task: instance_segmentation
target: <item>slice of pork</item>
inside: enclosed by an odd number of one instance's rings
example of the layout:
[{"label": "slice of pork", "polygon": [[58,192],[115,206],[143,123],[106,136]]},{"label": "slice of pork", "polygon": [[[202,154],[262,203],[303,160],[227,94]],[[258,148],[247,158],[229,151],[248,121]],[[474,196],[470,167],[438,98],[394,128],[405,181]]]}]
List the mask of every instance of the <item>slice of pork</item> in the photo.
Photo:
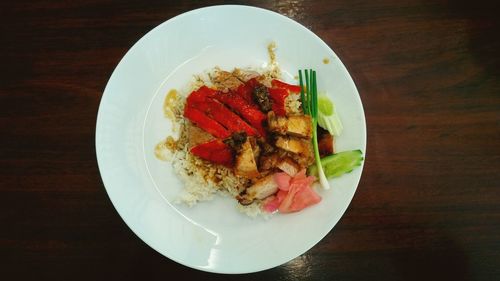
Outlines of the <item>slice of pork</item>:
[{"label": "slice of pork", "polygon": [[267,120],[270,131],[283,135],[289,135],[304,138],[310,139],[312,136],[312,124],[311,117],[307,115],[292,115],[287,117],[283,116],[276,116],[274,112],[270,111],[267,116]]},{"label": "slice of pork", "polygon": [[259,176],[259,171],[258,171],[253,149],[251,143],[249,136],[245,142],[241,145],[237,151],[237,154],[235,160],[235,171],[236,175],[237,175],[251,179]]},{"label": "slice of pork", "polygon": [[247,205],[251,204],[255,200],[259,199],[260,200],[264,199],[274,194],[278,191],[278,186],[273,177],[273,175],[269,175],[261,179],[260,179],[251,186],[246,189],[245,193],[237,197],[239,203],[243,205]]}]

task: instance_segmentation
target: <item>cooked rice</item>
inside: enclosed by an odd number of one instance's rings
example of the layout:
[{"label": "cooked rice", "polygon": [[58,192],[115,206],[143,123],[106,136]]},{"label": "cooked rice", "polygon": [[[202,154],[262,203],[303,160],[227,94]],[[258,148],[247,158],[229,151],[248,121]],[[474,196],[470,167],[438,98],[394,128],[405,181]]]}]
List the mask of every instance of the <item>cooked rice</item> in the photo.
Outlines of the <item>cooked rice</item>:
[{"label": "cooked rice", "polygon": [[301,104],[300,95],[298,94],[292,94],[288,95],[285,101],[285,104],[287,112],[288,113],[292,115],[295,114],[303,114],[303,112],[301,108]]}]

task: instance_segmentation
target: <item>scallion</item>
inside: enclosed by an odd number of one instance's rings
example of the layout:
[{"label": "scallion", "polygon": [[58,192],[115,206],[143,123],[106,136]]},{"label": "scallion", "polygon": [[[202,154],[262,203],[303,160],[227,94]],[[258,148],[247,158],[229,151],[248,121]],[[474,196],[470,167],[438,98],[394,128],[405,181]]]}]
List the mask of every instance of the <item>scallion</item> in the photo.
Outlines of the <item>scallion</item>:
[{"label": "scallion", "polygon": [[301,87],[301,95],[304,112],[312,117],[313,139],[313,143],[314,153],[316,165],[318,168],[318,174],[321,186],[325,189],[330,189],[329,183],[324,173],[321,163],[321,159],[319,153],[317,134],[318,114],[318,95],[317,86],[316,71],[310,70],[305,70],[305,90],[302,75],[302,73],[299,69],[299,80]]}]

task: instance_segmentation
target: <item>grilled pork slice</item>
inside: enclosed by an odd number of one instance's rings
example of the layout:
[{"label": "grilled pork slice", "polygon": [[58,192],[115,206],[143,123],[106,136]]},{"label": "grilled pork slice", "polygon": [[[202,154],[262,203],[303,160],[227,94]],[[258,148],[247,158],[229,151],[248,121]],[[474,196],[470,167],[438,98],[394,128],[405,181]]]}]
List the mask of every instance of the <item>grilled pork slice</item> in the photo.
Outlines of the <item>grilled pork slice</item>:
[{"label": "grilled pork slice", "polygon": [[258,162],[258,160],[262,152],[260,147],[258,143],[257,142],[256,138],[252,137],[250,138],[249,138],[253,153],[255,161],[256,162]]},{"label": "grilled pork slice", "polygon": [[315,163],[314,153],[313,152],[312,147],[311,149],[307,154],[303,155],[289,153],[289,156],[297,163],[298,163],[301,168],[309,167],[311,165]]},{"label": "grilled pork slice", "polygon": [[239,203],[243,205],[247,205],[251,204],[254,200],[259,199],[263,199],[272,195],[278,191],[278,186],[273,177],[273,175],[269,175],[254,183],[252,186],[248,187],[243,195],[237,197]]},{"label": "grilled pork slice", "polygon": [[248,178],[254,178],[260,175],[259,173],[254,155],[254,151],[253,151],[250,138],[247,138],[245,142],[239,147],[235,161],[235,173],[240,176]]},{"label": "grilled pork slice", "polygon": [[270,111],[267,116],[268,126],[271,131],[280,134],[284,135],[288,134],[294,136],[311,139],[312,135],[312,123],[310,115],[294,115],[286,117],[284,116],[276,116],[275,112]]},{"label": "grilled pork slice", "polygon": [[300,168],[298,164],[292,159],[288,157],[282,159],[278,162],[277,167],[284,172],[293,177],[294,176],[298,173]]},{"label": "grilled pork slice", "polygon": [[306,155],[310,153],[310,148],[311,144],[309,140],[306,140],[298,138],[285,136],[279,136],[276,138],[276,142],[275,144],[277,147],[289,152],[296,154],[302,155]]},{"label": "grilled pork slice", "polygon": [[271,132],[275,132],[279,134],[286,134],[287,128],[287,118],[285,117],[279,117],[272,111],[271,111],[267,113],[267,119],[268,127]]},{"label": "grilled pork slice", "polygon": [[277,168],[282,171],[293,177],[299,171],[300,167],[295,160],[290,157],[286,156],[281,156],[277,153],[260,157],[259,168],[261,173],[273,170]]},{"label": "grilled pork slice", "polygon": [[189,148],[191,148],[200,144],[205,143],[214,139],[214,137],[208,133],[197,126],[189,122],[186,122],[188,138]]},{"label": "grilled pork slice", "polygon": [[259,162],[259,170],[262,172],[266,171],[270,171],[274,169],[277,165],[279,158],[278,154],[274,153],[275,154],[265,155],[260,157]]}]

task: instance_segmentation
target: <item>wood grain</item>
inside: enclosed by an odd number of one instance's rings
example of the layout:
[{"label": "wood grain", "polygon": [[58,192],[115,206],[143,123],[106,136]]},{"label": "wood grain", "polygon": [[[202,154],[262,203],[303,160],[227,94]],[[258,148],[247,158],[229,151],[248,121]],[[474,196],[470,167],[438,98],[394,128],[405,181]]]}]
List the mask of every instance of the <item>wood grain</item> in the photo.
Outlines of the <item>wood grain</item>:
[{"label": "wood grain", "polygon": [[[364,172],[354,200],[337,226],[319,243],[303,255],[279,267],[259,273],[236,276],[244,280],[497,280],[500,273],[500,57],[500,22],[495,4],[484,1],[346,1],[235,1],[273,10],[295,19],[312,30],[334,49],[349,70],[359,90],[365,110],[368,129],[368,147]],[[4,1],[0,3],[0,62],[0,155],[1,211],[0,252],[0,280],[100,280],[108,277],[114,280],[167,280],[179,275],[189,279],[209,280],[218,279],[234,280],[235,276],[210,274],[190,269],[167,259],[150,248],[134,235],[117,214],[106,194],[96,163],[94,141],[96,115],[103,90],[114,68],[130,46],[153,27],[174,16],[195,8],[225,3],[221,1],[82,1]]]}]

